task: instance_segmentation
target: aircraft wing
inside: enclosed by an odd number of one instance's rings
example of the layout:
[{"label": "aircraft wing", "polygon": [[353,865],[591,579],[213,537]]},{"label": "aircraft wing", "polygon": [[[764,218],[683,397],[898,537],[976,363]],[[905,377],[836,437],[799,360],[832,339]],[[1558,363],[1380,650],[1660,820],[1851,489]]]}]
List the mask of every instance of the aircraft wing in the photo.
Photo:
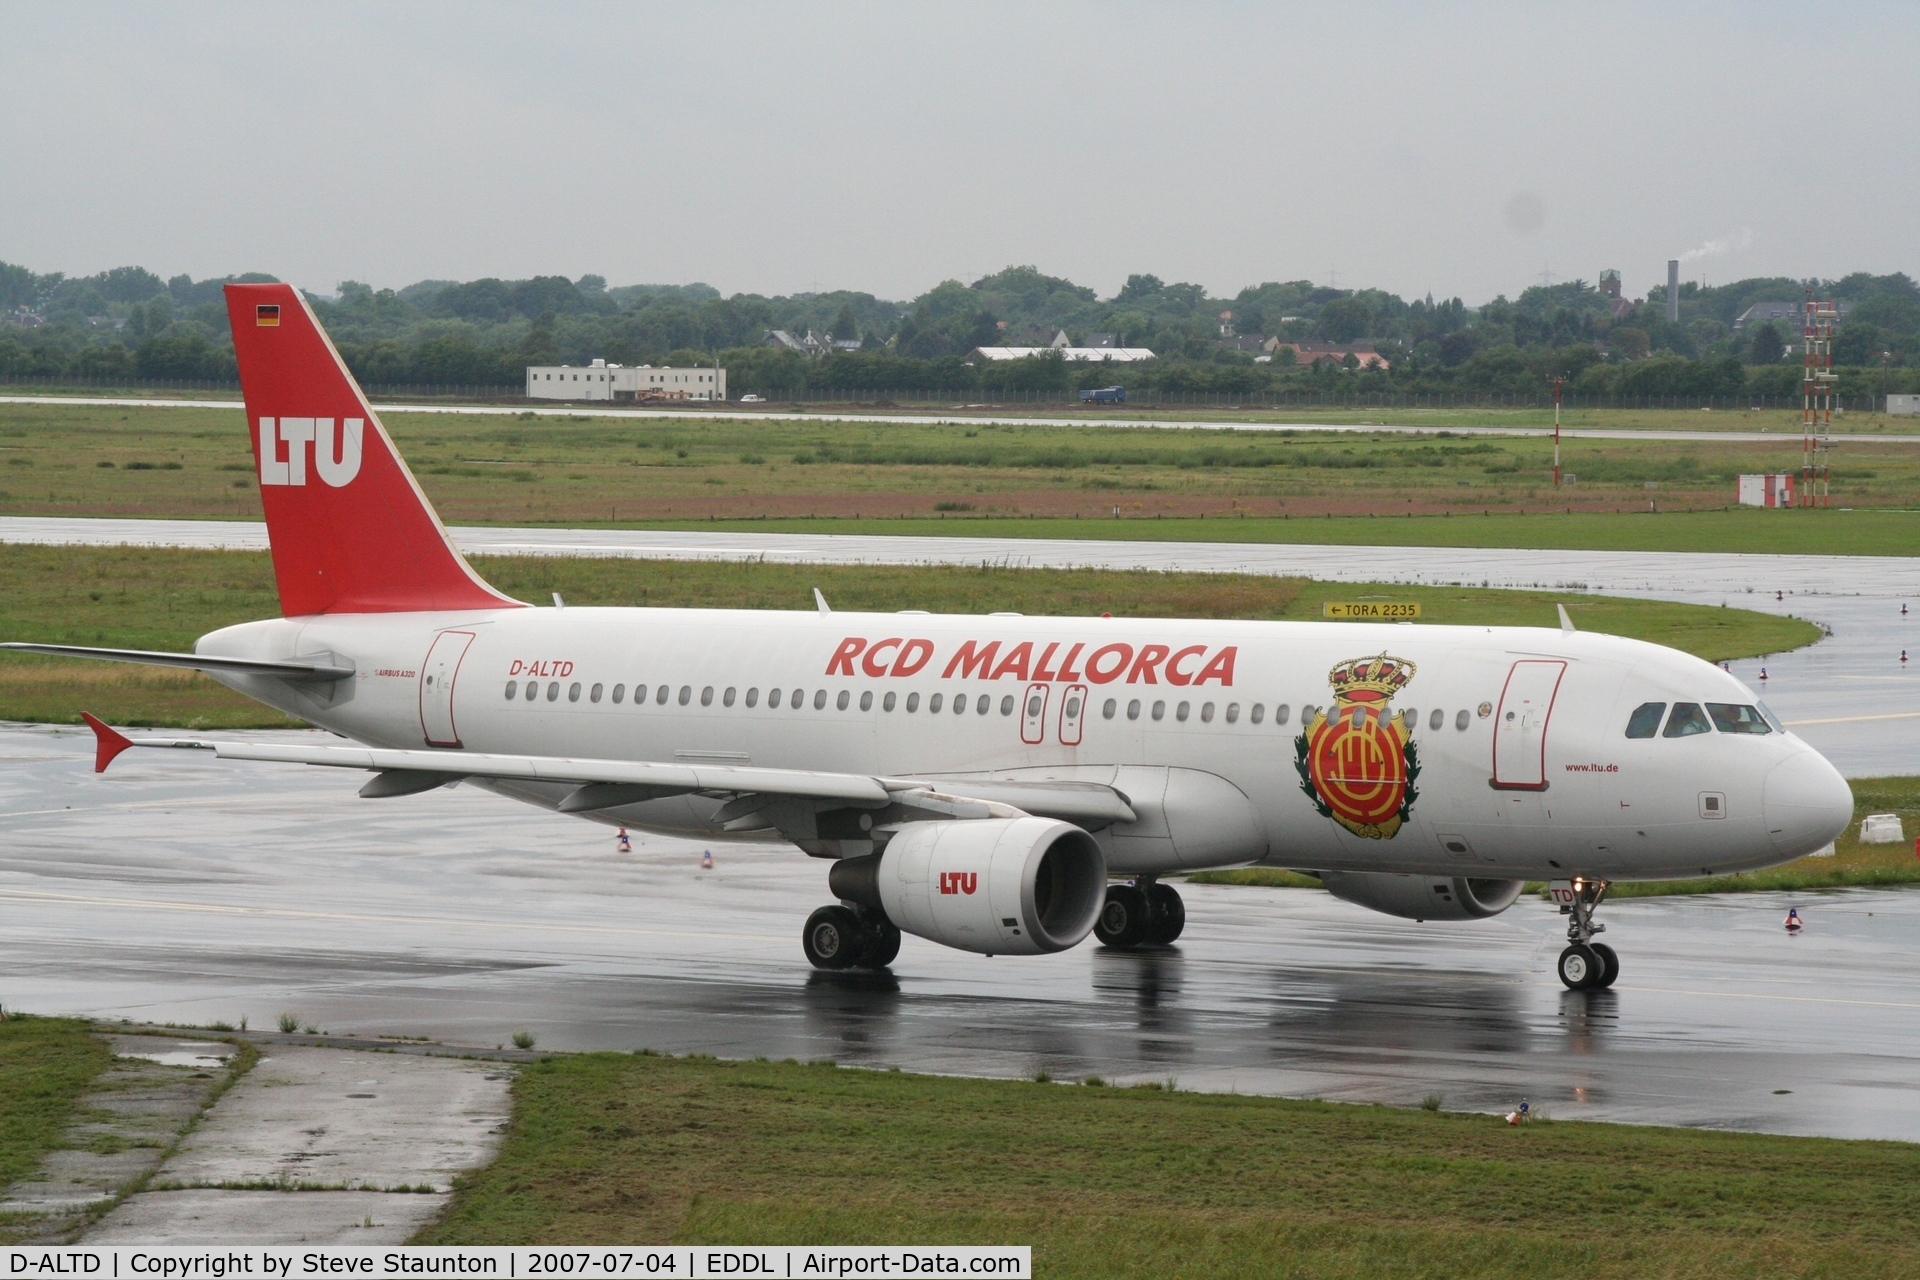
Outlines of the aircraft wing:
[{"label": "aircraft wing", "polygon": [[298,682],[333,682],[353,676],[354,667],[342,665],[330,655],[322,655],[311,660],[269,661],[184,653],[21,642],[0,642],[0,650],[143,664],[234,674],[265,675]]},{"label": "aircraft wing", "polygon": [[1112,788],[1088,783],[1026,783],[987,780],[902,778],[773,768],[347,746],[272,743],[189,737],[127,737],[88,713],[84,718],[97,737],[96,772],[103,771],[121,752],[136,747],[211,751],[218,758],[360,769],[377,773],[360,792],[371,799],[422,792],[463,778],[570,783],[574,789],[559,802],[560,812],[589,812],[677,794],[698,793],[736,797],[729,806],[745,823],[767,806],[760,801],[803,800],[839,807],[879,809],[897,805],[921,814],[966,818],[1028,814],[1057,818],[1092,828],[1136,820],[1126,798]]}]

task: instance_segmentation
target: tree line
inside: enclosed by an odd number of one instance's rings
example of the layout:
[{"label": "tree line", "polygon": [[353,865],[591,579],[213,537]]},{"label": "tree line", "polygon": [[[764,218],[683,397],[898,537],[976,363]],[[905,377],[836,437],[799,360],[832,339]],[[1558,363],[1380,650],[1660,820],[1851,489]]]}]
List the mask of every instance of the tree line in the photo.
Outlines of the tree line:
[{"label": "tree line", "polygon": [[[1377,289],[1334,289],[1304,281],[1259,284],[1219,298],[1198,285],[1133,274],[1113,296],[1018,265],[966,284],[951,279],[904,303],[848,290],[784,296],[723,295],[705,284],[609,286],[601,276],[424,281],[396,290],[343,281],[333,295],[306,295],[357,376],[374,385],[520,385],[528,363],[724,364],[735,394],[846,390],[1062,392],[1119,382],[1139,391],[1259,393],[1305,391],[1532,393],[1558,375],[1578,394],[1602,397],[1792,395],[1798,390],[1797,331],[1764,324],[1736,332],[1733,321],[1755,302],[1799,300],[1809,282],[1763,277],[1710,288],[1681,285],[1678,324],[1667,321],[1663,284],[1621,308],[1584,280],[1537,286],[1469,308],[1461,299],[1405,298]],[[80,278],[0,263],[0,375],[133,379],[231,379],[235,373],[220,286],[272,278],[258,273],[199,280],[123,267]],[[1908,389],[1920,375],[1920,289],[1907,275],[1854,274],[1812,286],[1851,305],[1835,346],[1845,393]],[[965,356],[977,346],[1043,345],[1059,330],[1076,343],[1097,339],[1154,349],[1159,359],[1132,365],[1074,364],[1051,356],[970,366]],[[1290,343],[1370,344],[1388,369],[1364,367],[1362,360],[1291,364],[1292,347],[1256,354],[1243,339],[1254,334]],[[852,347],[814,358],[766,344],[769,330],[829,337]]]}]

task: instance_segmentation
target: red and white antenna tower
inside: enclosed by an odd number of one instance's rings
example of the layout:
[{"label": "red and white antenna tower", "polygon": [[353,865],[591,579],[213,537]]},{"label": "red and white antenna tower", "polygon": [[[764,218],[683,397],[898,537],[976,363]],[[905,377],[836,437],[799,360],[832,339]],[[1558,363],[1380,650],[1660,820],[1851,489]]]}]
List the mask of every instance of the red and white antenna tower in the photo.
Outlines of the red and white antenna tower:
[{"label": "red and white antenna tower", "polygon": [[1799,502],[1802,507],[1830,506],[1830,474],[1829,451],[1833,443],[1830,437],[1836,375],[1832,368],[1832,342],[1837,310],[1834,301],[1815,301],[1811,287],[1805,293],[1803,327],[1803,454]]}]

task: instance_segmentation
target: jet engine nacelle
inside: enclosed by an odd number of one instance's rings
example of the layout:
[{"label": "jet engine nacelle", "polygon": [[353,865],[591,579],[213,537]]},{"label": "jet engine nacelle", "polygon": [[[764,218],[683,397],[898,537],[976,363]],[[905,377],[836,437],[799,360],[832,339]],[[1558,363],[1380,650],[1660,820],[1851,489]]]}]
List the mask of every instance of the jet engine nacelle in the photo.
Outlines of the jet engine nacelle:
[{"label": "jet engine nacelle", "polygon": [[1492,917],[1515,903],[1524,885],[1518,881],[1388,873],[1327,872],[1319,873],[1324,887],[1337,898],[1380,912],[1409,919],[1456,921]]},{"label": "jet engine nacelle", "polygon": [[1092,837],[1079,827],[1048,818],[1022,818],[913,822],[900,827],[880,854],[840,860],[830,869],[829,886],[841,898],[881,910],[902,931],[959,949],[990,955],[1043,954],[1078,945],[1091,930],[1104,904],[1107,874],[1103,853]]}]

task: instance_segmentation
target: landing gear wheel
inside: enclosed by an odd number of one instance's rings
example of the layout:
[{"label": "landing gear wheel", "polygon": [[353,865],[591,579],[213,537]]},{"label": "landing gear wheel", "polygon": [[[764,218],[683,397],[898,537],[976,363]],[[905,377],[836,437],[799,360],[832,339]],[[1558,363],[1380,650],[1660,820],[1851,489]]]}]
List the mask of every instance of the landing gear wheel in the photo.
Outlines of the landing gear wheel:
[{"label": "landing gear wheel", "polygon": [[1604,963],[1593,947],[1583,944],[1573,944],[1563,950],[1558,960],[1558,972],[1561,980],[1570,990],[1588,990],[1599,986],[1604,972]]},{"label": "landing gear wheel", "polygon": [[807,920],[803,933],[803,948],[809,961],[814,967],[827,970],[839,970],[852,967],[862,961],[863,943],[866,933],[858,916],[850,909],[836,904],[817,909]]},{"label": "landing gear wheel", "polygon": [[879,920],[871,923],[858,963],[862,967],[878,969],[888,967],[897,956],[902,942],[902,932],[889,921]]},{"label": "landing gear wheel", "polygon": [[1107,947],[1125,950],[1137,948],[1147,942],[1152,920],[1148,897],[1140,888],[1129,884],[1111,885],[1107,890],[1105,903],[1093,929],[1098,940]]},{"label": "landing gear wheel", "polygon": [[1161,946],[1170,945],[1178,939],[1183,931],[1186,918],[1183,900],[1172,886],[1157,882],[1146,888],[1145,892],[1151,915],[1147,941],[1152,945]]},{"label": "landing gear wheel", "polygon": [[1603,943],[1593,943],[1589,946],[1602,962],[1602,971],[1598,981],[1594,984],[1597,989],[1606,989],[1613,986],[1620,972],[1619,958],[1613,948]]}]

